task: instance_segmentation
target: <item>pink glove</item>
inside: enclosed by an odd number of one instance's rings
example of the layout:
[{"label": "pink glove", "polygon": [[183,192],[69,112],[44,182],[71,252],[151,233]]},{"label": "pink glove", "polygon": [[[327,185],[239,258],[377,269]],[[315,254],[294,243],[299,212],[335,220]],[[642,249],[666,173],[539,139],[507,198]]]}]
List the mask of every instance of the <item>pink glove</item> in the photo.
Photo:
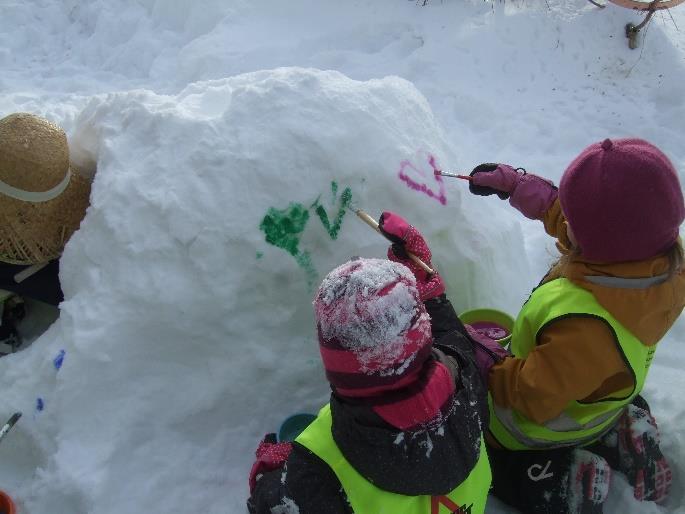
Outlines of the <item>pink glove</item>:
[{"label": "pink glove", "polygon": [[[612,469],[604,458],[587,450],[579,448],[573,450],[569,456],[570,464],[565,480],[567,480],[565,495],[567,499],[565,503],[569,505],[577,505],[577,510],[573,509],[574,512],[603,512],[602,506],[608,496],[612,474]],[[544,469],[540,466],[534,471],[532,465],[528,471],[529,478],[540,479],[541,475],[534,477],[533,472]]]},{"label": "pink glove", "polygon": [[554,202],[558,193],[553,183],[535,175],[526,173],[522,168],[515,169],[507,164],[481,164],[474,169],[471,174],[472,180],[470,184],[470,191],[475,194],[484,196],[496,194],[502,199],[509,198],[510,204],[529,218],[541,220],[546,212]]},{"label": "pink glove", "polygon": [[393,244],[388,250],[387,256],[389,260],[403,264],[409,268],[415,276],[420,297],[422,301],[434,298],[444,293],[445,287],[443,280],[438,273],[428,274],[421,267],[408,257],[407,250],[418,257],[430,267],[432,254],[420,232],[395,213],[386,211],[382,213],[379,222],[379,229]]},{"label": "pink glove", "polygon": [[464,325],[472,340],[476,359],[476,363],[484,384],[487,388],[489,371],[494,364],[498,363],[511,354],[496,341],[479,332],[469,325]]},{"label": "pink glove", "polygon": [[257,481],[264,473],[278,469],[283,467],[292,449],[292,442],[276,442],[275,434],[267,434],[260,443],[255,453],[257,458],[251,469],[249,477],[249,482],[250,494],[253,493]]},{"label": "pink glove", "polygon": [[660,448],[660,437],[656,422],[650,412],[635,405],[629,404],[625,412],[621,417],[615,429],[618,435],[618,470],[624,474],[634,489],[634,497],[641,501],[652,501],[662,505],[667,499],[673,479],[670,467]]}]

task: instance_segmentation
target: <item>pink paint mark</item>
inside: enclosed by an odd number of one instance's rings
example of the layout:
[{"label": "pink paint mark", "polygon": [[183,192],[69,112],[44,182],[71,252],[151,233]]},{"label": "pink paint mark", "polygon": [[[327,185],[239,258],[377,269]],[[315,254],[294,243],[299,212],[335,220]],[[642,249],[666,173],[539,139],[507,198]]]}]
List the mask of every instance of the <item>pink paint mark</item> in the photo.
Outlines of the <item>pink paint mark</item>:
[{"label": "pink paint mark", "polygon": [[[436,161],[434,156],[429,154],[428,163],[432,169],[432,173],[429,174],[413,165],[412,161],[405,160],[400,163],[399,178],[407,184],[412,189],[422,192],[431,198],[433,198],[443,205],[446,205],[447,201],[444,182],[441,175],[437,174],[440,170],[437,166]],[[426,184],[427,177],[431,177],[439,185],[437,193]],[[410,177],[411,173],[415,178]]]}]

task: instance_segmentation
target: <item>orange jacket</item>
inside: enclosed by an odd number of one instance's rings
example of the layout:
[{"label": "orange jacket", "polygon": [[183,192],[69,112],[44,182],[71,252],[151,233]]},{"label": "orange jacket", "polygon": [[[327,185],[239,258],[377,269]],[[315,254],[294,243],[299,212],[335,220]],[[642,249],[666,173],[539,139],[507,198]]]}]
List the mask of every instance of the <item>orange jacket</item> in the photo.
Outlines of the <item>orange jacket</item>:
[{"label": "orange jacket", "polygon": [[[495,404],[517,410],[536,423],[543,423],[557,417],[571,400],[594,401],[608,396],[634,384],[633,378],[617,348],[609,328],[605,322],[591,318],[565,318],[552,323],[541,332],[538,344],[525,359],[510,357],[492,367],[489,376],[489,387]],[[606,276],[632,278],[656,276],[668,272],[669,262],[666,256],[660,255],[644,261],[607,264],[591,263],[575,257],[564,267],[557,265],[550,270],[542,283],[562,276],[594,294],[596,300],[644,344],[650,346],[658,342],[672,325],[685,306],[685,272],[678,273],[665,282],[645,289],[616,289],[588,282],[584,276]],[[563,254],[570,245],[567,238],[563,215],[557,199],[544,216],[544,222],[547,233],[558,238],[557,246]]]}]

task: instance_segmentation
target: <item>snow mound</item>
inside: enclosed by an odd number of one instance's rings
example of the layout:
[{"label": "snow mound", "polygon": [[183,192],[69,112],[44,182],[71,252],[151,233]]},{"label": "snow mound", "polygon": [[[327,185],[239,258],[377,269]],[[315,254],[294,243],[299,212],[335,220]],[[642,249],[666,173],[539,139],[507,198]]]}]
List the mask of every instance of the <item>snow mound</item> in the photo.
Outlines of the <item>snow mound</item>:
[{"label": "snow mound", "polygon": [[[483,305],[491,289],[508,274],[526,280],[525,273],[489,263],[498,240],[513,252],[523,252],[520,236],[507,222],[489,224],[504,212],[493,210],[485,221],[461,183],[446,184],[432,173],[435,166],[456,167],[455,149],[448,147],[424,97],[409,82],[395,77],[359,82],[332,71],[285,68],[190,85],[175,97],[140,90],[94,97],[73,124],[72,151],[81,166],[97,168],[88,215],[64,252],[61,275],[66,297],[60,319],[30,349],[0,361],[0,380],[13,408],[31,413],[37,396],[43,399],[44,409],[16,427],[17,454],[33,455],[13,477],[15,493],[32,512],[184,512],[187,506],[204,513],[241,512],[247,492],[246,479],[253,451],[260,436],[293,411],[316,409],[325,401],[328,389],[319,360],[311,302],[315,289],[326,272],[353,256],[384,257],[387,242],[349,212],[349,206],[363,207],[375,218],[384,210],[397,210],[422,231],[434,249],[433,264],[442,272],[457,306]],[[496,306],[517,305],[522,299],[503,290]],[[50,365],[50,357],[64,348],[64,364],[58,372]],[[150,488],[167,491],[163,498],[149,494]],[[126,476],[148,476],[146,481],[128,481]]]}]

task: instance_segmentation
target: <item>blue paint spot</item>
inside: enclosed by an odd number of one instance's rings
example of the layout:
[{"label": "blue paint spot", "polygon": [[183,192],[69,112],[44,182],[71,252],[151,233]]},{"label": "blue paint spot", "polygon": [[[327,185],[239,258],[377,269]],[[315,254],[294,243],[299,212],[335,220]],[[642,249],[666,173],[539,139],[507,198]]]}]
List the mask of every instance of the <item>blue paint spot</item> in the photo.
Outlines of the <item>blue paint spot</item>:
[{"label": "blue paint spot", "polygon": [[53,363],[55,367],[55,369],[59,370],[62,366],[65,355],[65,350],[61,349],[58,354],[53,360]]},{"label": "blue paint spot", "polygon": [[36,400],[36,410],[40,412],[43,411],[44,407],[44,402],[42,398],[40,397],[39,396]]}]

